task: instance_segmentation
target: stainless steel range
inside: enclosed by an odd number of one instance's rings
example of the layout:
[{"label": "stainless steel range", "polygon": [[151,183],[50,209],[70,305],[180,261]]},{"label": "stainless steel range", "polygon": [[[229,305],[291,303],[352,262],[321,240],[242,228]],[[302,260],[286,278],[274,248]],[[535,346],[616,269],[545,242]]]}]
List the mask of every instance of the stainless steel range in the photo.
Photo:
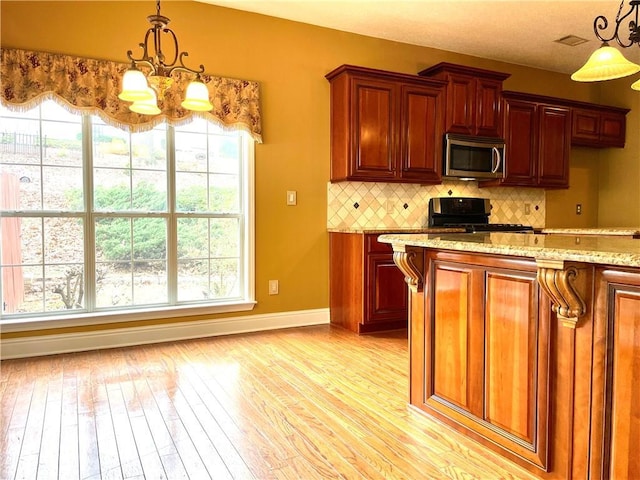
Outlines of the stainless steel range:
[{"label": "stainless steel range", "polygon": [[458,197],[438,197],[429,199],[428,227],[440,227],[465,228],[466,232],[470,233],[481,232],[522,232],[522,233],[533,232],[533,227],[520,224],[493,224],[488,221],[491,214],[491,205],[489,199],[480,198]]}]

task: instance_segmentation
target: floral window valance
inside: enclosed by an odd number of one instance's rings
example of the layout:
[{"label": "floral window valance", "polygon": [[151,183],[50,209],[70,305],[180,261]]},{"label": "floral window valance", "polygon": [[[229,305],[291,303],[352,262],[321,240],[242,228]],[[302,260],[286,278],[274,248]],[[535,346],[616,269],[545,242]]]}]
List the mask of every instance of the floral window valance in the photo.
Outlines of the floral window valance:
[{"label": "floral window valance", "polygon": [[202,79],[208,89],[214,108],[209,112],[192,112],[179,106],[191,76],[178,73],[173,76],[175,83],[166,93],[161,107],[162,113],[155,116],[141,115],[130,111],[127,103],[118,99],[123,75],[129,64],[41,52],[4,48],[0,50],[1,62],[0,76],[2,93],[0,101],[6,108],[13,110],[24,110],[32,108],[44,99],[52,99],[71,110],[88,111],[101,117],[106,123],[135,132],[150,130],[163,121],[176,125],[188,122],[194,116],[199,116],[228,129],[241,129],[246,131],[258,142],[262,142],[259,86],[257,82],[219,77],[203,74]]}]

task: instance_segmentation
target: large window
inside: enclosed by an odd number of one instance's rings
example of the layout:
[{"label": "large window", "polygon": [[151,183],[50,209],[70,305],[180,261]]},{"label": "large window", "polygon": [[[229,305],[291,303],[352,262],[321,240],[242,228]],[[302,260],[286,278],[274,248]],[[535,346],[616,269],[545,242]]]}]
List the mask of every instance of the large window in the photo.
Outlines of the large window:
[{"label": "large window", "polygon": [[2,314],[4,319],[30,319],[86,317],[106,313],[209,307],[209,311],[248,309],[253,303],[253,141],[245,133],[224,130],[200,118],[178,128],[162,124],[147,133],[130,133],[107,125],[95,116],[72,114],[49,100],[22,114],[0,109],[1,227]]}]

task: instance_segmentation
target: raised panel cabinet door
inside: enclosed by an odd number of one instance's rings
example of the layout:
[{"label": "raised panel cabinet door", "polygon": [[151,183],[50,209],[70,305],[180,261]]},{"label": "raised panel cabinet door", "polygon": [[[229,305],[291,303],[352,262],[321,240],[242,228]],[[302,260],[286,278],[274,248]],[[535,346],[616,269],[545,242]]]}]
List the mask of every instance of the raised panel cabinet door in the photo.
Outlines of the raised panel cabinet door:
[{"label": "raised panel cabinet door", "polygon": [[366,304],[365,323],[392,322],[401,323],[396,328],[406,327],[408,319],[408,288],[404,279],[404,275],[394,262],[392,254],[368,254],[368,268],[366,294]]},{"label": "raised panel cabinet door", "polygon": [[476,104],[477,108],[475,121],[476,125],[475,134],[482,136],[497,137],[502,137],[501,93],[502,89],[502,81],[498,81],[486,79],[478,78],[476,92]]},{"label": "raised panel cabinet door", "polygon": [[622,114],[603,112],[601,118],[600,141],[603,146],[623,148],[625,144],[626,132],[626,115]]},{"label": "raised panel cabinet door", "polygon": [[415,85],[404,85],[401,89],[401,108],[400,125],[401,165],[400,176],[405,179],[418,180],[425,183],[441,183],[444,126],[443,122],[444,90],[431,87],[422,87]]},{"label": "raised panel cabinet door", "polygon": [[488,269],[486,273],[485,348],[485,411],[484,420],[497,429],[501,435],[495,441],[544,468],[547,464],[547,432],[548,428],[547,409],[547,331],[540,328],[538,310],[539,291],[535,272],[521,272]]},{"label": "raised panel cabinet door", "polygon": [[396,83],[379,80],[354,78],[353,85],[352,109],[353,113],[351,129],[354,134],[352,148],[352,159],[350,177],[354,179],[376,178],[381,180],[392,179],[396,176],[396,154],[394,133],[396,128]]},{"label": "raised panel cabinet door", "polygon": [[576,145],[593,146],[597,146],[600,141],[600,113],[592,110],[582,109],[576,109],[573,110],[572,129],[572,144]]},{"label": "raised panel cabinet door", "polygon": [[482,290],[482,272],[467,265],[460,265],[437,262],[434,268],[432,285],[433,299],[430,330],[431,338],[426,370],[426,403],[436,410],[451,409],[465,415],[470,414],[474,417],[483,418],[483,381],[484,375],[483,356],[484,348]]},{"label": "raised panel cabinet door", "polygon": [[633,479],[640,478],[640,455],[637,450],[640,439],[640,274],[607,270],[599,277],[596,307],[598,318],[607,319],[601,326],[602,335],[596,340],[596,360],[594,396],[594,416],[591,447],[592,452],[591,478],[615,479]]},{"label": "raised panel cabinet door", "polygon": [[501,183],[505,185],[513,185],[532,186],[537,184],[537,131],[538,125],[536,104],[515,100],[505,100],[505,175]]},{"label": "raised panel cabinet door", "polygon": [[475,135],[476,96],[475,94],[476,84],[475,78],[465,75],[457,74],[450,74],[447,90],[446,109],[446,132],[470,135]]},{"label": "raised panel cabinet door", "polygon": [[571,130],[571,109],[562,107],[539,105],[538,164],[538,184],[542,187],[553,187],[558,188],[569,187],[569,166]]}]

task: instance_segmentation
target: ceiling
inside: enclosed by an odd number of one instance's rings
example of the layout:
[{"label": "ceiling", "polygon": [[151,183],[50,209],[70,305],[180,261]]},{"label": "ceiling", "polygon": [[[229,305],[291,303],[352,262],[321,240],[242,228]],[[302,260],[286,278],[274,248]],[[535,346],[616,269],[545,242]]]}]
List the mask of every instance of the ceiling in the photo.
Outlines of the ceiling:
[{"label": "ceiling", "polygon": [[[606,36],[612,36],[614,21],[620,5],[617,0],[601,1],[547,0],[543,1],[483,0],[197,0],[202,2],[379,38],[434,48],[569,74],[581,67],[593,51],[601,45],[593,31],[594,18],[602,14],[609,20],[609,29],[605,30]],[[573,47],[554,42],[568,34],[590,40],[584,44]],[[620,48],[627,59],[640,64],[640,47]],[[628,0],[624,6],[624,13],[629,10]],[[626,33],[626,26],[620,29]]]}]

